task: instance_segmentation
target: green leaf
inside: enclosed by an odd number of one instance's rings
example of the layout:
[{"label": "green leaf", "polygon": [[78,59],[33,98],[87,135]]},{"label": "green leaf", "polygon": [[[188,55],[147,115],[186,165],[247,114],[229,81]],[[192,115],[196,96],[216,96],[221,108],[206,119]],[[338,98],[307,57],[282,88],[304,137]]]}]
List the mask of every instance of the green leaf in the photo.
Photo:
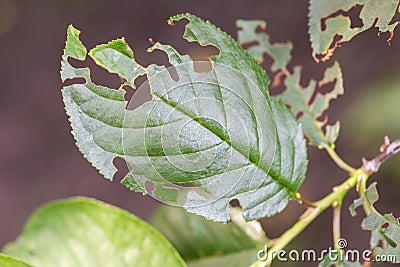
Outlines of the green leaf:
[{"label": "green leaf", "polygon": [[[330,101],[336,98],[344,93],[343,80],[340,66],[336,61],[333,66],[326,69],[323,79],[318,82],[311,80],[305,89],[300,83],[301,77],[301,68],[296,66],[292,74],[288,69],[287,66],[291,59],[291,51],[293,46],[290,42],[284,43],[271,43],[269,36],[264,30],[266,29],[266,22],[258,20],[251,21],[239,20],[235,23],[239,29],[238,34],[238,39],[241,44],[248,45],[247,50],[257,61],[261,62],[265,53],[273,59],[274,63],[271,67],[271,71],[276,73],[271,87],[277,87],[281,82],[281,76],[284,75],[284,85],[287,89],[279,96],[285,103],[291,107],[292,111],[299,119],[302,124],[304,133],[308,136],[311,144],[323,148],[327,146],[333,146],[338,136],[340,126],[338,122],[334,125],[326,125],[327,120],[320,121],[319,119],[328,108]],[[323,94],[316,92],[318,88],[323,86],[331,83],[333,84],[332,89],[329,93]],[[322,127],[326,127],[324,133]],[[317,97],[313,98],[314,94]]]},{"label": "green leaf", "polygon": [[3,254],[0,254],[0,266],[3,267],[32,267],[32,266],[28,264],[11,257]]},{"label": "green leaf", "polygon": [[[309,30],[311,45],[313,50],[312,55],[317,62],[320,60],[325,61],[329,59],[339,44],[350,40],[356,35],[372,27],[377,27],[380,32],[390,32],[389,42],[393,34],[394,29],[399,24],[396,22],[391,22],[397,11],[399,0],[388,0],[384,1],[376,0],[340,0],[336,1],[324,0],[310,0],[309,15]],[[348,11],[357,5],[363,6],[359,15],[363,24],[360,28],[351,26],[351,20],[349,16],[342,13]],[[342,38],[338,41],[334,42],[335,35]],[[331,15],[340,11],[341,14],[331,17]],[[322,26],[323,20],[325,23],[325,29],[323,30]],[[317,58],[321,55],[321,59]]]},{"label": "green leaf", "polygon": [[271,71],[275,72],[279,70],[287,70],[286,68],[291,59],[291,53],[293,46],[291,42],[283,43],[276,43],[272,44],[268,34],[262,31],[261,32],[257,32],[258,27],[265,31],[267,24],[265,21],[259,20],[237,20],[235,25],[239,28],[238,33],[238,41],[243,45],[251,45],[246,49],[253,58],[258,62],[263,62],[264,53],[265,54],[271,57],[274,61],[274,63],[271,67]]},{"label": "green leaf", "polygon": [[400,263],[400,224],[399,219],[394,217],[393,214],[387,214],[383,215],[375,209],[374,204],[378,201],[379,197],[376,187],[376,181],[368,187],[368,188],[365,192],[363,197],[356,199],[350,207],[350,211],[353,216],[355,215],[355,209],[363,204],[367,212],[367,217],[362,222],[361,227],[365,230],[371,231],[370,247],[373,249],[375,257],[381,257],[381,259],[385,258],[387,262]]},{"label": "green leaf", "polygon": [[[114,42],[96,47],[89,53],[97,63],[112,73],[117,73],[122,77],[127,73],[132,73],[130,83],[145,70],[151,90],[152,100],[133,110],[127,110],[123,89],[115,90],[94,84],[91,80],[89,68],[75,68],[68,63],[68,54],[63,56],[61,76],[65,78],[85,78],[85,84],[73,84],[63,88],[63,97],[78,147],[84,155],[106,178],[111,179],[116,170],[112,162],[115,157],[122,157],[128,164],[130,171],[122,182],[129,188],[144,194],[148,193],[161,200],[184,206],[188,211],[216,221],[225,222],[230,220],[229,202],[233,199],[238,199],[243,209],[243,216],[247,221],[273,215],[281,211],[295,194],[303,181],[307,166],[306,149],[301,127],[282,102],[270,99],[267,89],[269,80],[265,72],[235,40],[210,23],[188,14],[172,17],[169,23],[185,18],[189,19],[184,36],[187,40],[198,42],[201,46],[212,45],[220,49],[220,54],[211,58],[213,70],[205,72],[194,72],[194,63],[189,56],[180,54],[170,46],[156,43],[149,51],[157,49],[165,52],[180,79],[174,80],[164,66],[151,65],[144,69],[130,57],[127,69],[116,67],[115,61],[107,62],[116,53],[131,51],[121,38],[118,50],[114,49]],[[84,45],[78,40],[74,46],[80,47]],[[149,181],[153,187],[145,186]],[[98,59],[100,47],[102,52]]]},{"label": "green leaf", "polygon": [[232,208],[232,221],[228,224],[222,224],[209,221],[201,217],[190,214],[178,208],[169,206],[162,206],[153,216],[151,222],[160,232],[166,236],[182,256],[190,267],[199,266],[215,267],[224,266],[238,267],[247,266],[257,260],[257,253],[260,248],[263,248],[267,240],[261,226],[258,221],[245,222],[241,215],[240,209],[236,208]]},{"label": "green leaf", "polygon": [[49,204],[37,210],[28,221],[22,233],[15,242],[11,243],[4,248],[4,252],[11,255],[41,267],[85,266],[90,267],[106,266],[110,267],[139,266],[186,266],[176,250],[172,246],[158,231],[140,219],[120,209],[92,199],[82,198],[73,198],[66,200],[60,201]]},{"label": "green leaf", "polygon": [[[295,67],[293,74],[287,77],[285,81],[286,89],[282,94],[278,95],[281,99],[291,107],[293,113],[299,117],[299,121],[302,123],[304,132],[309,138],[311,144],[321,147],[332,146],[338,137],[339,131],[339,122],[332,126],[326,124],[327,119],[320,121],[319,119],[329,107],[330,101],[336,98],[344,93],[343,81],[341,69],[338,63],[336,62],[332,66],[326,69],[324,75],[323,79],[318,82],[318,87],[321,87],[326,84],[334,82],[333,90],[325,94],[315,93],[317,88],[316,81],[312,80],[310,82],[306,88],[304,88],[300,85],[301,71],[300,67]],[[326,125],[326,132],[324,133],[322,129]]]},{"label": "green leaf", "polygon": [[97,64],[106,68],[109,72],[118,74],[121,77],[127,80],[130,84],[134,85],[134,80],[139,76],[144,74],[145,72],[144,68],[143,68],[134,61],[134,56],[133,52],[126,43],[124,38],[110,41],[108,44],[100,45],[91,50],[89,54],[96,62]]}]

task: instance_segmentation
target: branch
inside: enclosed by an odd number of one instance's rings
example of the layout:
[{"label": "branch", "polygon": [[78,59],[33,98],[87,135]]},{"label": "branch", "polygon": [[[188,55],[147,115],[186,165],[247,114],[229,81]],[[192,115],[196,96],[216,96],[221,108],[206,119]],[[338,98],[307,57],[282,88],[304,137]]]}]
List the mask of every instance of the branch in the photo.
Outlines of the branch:
[{"label": "branch", "polygon": [[338,154],[336,152],[333,147],[328,146],[325,148],[331,158],[340,168],[349,173],[352,174],[356,172],[356,169],[352,167],[342,160]]},{"label": "branch", "polygon": [[362,159],[363,163],[363,168],[366,172],[370,174],[378,172],[379,169],[381,165],[382,164],[389,158],[394,155],[400,152],[400,139],[397,140],[393,142],[390,142],[389,136],[385,136],[384,140],[384,144],[380,147],[380,152],[383,152],[371,160],[369,161],[364,158]]},{"label": "branch", "polygon": [[277,251],[278,252],[283,249],[297,236],[313,221],[324,211],[331,206],[336,202],[343,199],[350,189],[356,186],[360,176],[362,176],[365,180],[368,176],[361,167],[352,174],[347,180],[340,185],[335,187],[332,192],[322,199],[313,203],[314,207],[310,207],[302,214],[297,222],[293,226],[280,236],[271,248],[268,247],[268,249],[265,262],[259,260],[253,263],[250,267],[261,267],[270,266],[271,263],[277,255]]}]

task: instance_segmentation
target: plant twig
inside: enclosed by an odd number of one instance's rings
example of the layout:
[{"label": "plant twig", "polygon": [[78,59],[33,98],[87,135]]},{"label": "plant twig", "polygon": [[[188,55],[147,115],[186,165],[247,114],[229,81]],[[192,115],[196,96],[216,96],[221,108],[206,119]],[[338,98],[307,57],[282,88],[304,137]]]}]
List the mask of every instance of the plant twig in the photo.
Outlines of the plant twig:
[{"label": "plant twig", "polygon": [[400,139],[397,140],[393,142],[390,142],[389,136],[385,136],[384,140],[384,144],[381,147],[379,152],[383,152],[371,160],[369,160],[369,161],[364,158],[362,159],[363,163],[363,167],[366,172],[370,174],[375,173],[379,170],[380,166],[389,158],[394,155],[400,152]]},{"label": "plant twig", "polygon": [[348,178],[345,182],[338,186],[328,195],[322,199],[318,201],[314,202],[315,207],[309,207],[302,215],[297,222],[280,237],[278,238],[278,242],[274,244],[271,248],[268,248],[266,259],[265,261],[257,261],[253,263],[250,267],[263,267],[270,266],[272,260],[276,257],[278,252],[283,249],[298,235],[316,218],[325,210],[329,207],[336,201],[343,199],[344,197],[350,189],[356,186],[358,179],[359,175],[364,175],[367,179],[368,175],[365,171],[361,168],[356,170],[352,176]]},{"label": "plant twig", "polygon": [[311,207],[316,207],[316,204],[314,202],[310,201],[305,198],[298,192],[297,192],[295,196],[299,204],[303,205],[308,208]]},{"label": "plant twig", "polygon": [[[369,176],[373,173],[378,171],[381,164],[395,154],[400,153],[400,139],[390,143],[389,137],[385,137],[385,141],[380,150],[382,153],[377,156],[373,159],[368,161],[363,158],[363,166],[358,169],[351,167],[340,158],[332,147],[325,148],[336,164],[351,175],[347,180],[338,186],[334,187],[332,192],[322,199],[315,202],[311,202],[302,197],[300,193],[296,195],[296,199],[306,205],[308,208],[300,217],[298,221],[289,229],[272,243],[267,245],[273,246],[267,250],[266,261],[256,261],[249,267],[263,267],[270,266],[271,263],[277,255],[279,251],[283,249],[328,207],[333,206],[334,210],[333,221],[333,237],[336,249],[340,250],[337,245],[338,241],[340,238],[340,218],[341,204],[344,197],[351,188],[357,187],[357,191],[359,191],[361,196],[365,195],[366,187],[366,183]],[[365,207],[367,214],[368,214],[369,209]]]},{"label": "plant twig", "polygon": [[341,237],[341,222],[340,224],[341,218],[341,214],[342,200],[333,202],[333,221],[332,219],[333,240],[335,249],[339,252],[343,249],[339,245],[339,241]]},{"label": "plant twig", "polygon": [[342,169],[351,174],[355,173],[356,171],[356,169],[352,167],[342,160],[341,158],[332,147],[328,146],[325,148],[328,153],[334,162]]}]

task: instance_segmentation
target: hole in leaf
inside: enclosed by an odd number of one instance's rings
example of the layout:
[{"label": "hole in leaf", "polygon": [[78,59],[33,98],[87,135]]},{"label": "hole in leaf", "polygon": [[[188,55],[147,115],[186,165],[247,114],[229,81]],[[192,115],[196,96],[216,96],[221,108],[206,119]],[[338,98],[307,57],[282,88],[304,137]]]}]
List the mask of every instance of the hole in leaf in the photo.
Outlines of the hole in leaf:
[{"label": "hole in leaf", "polygon": [[169,66],[167,69],[171,77],[171,79],[172,79],[177,82],[178,80],[179,82],[179,76],[175,67],[173,66]]},{"label": "hole in leaf", "polygon": [[114,174],[113,179],[114,180],[119,182],[128,174],[129,170],[127,164],[127,163],[124,159],[120,157],[117,157],[113,159],[113,165],[117,168],[117,172]]},{"label": "hole in leaf", "polygon": [[253,46],[258,46],[259,44],[259,42],[255,40],[253,41],[241,44],[242,47],[246,50],[247,50]]},{"label": "hole in leaf", "polygon": [[86,82],[87,81],[83,78],[74,78],[72,79],[68,79],[63,82],[63,85],[66,86],[70,86],[76,84],[85,84]]},{"label": "hole in leaf", "polygon": [[231,201],[230,199],[230,203],[229,201],[230,206],[235,207],[241,207],[240,203],[238,199],[232,199]]},{"label": "hole in leaf", "polygon": [[297,113],[296,116],[296,120],[300,120],[304,115],[304,113],[305,112],[301,111]]},{"label": "hole in leaf", "polygon": [[219,55],[219,50],[215,47],[211,45],[206,46],[202,46],[200,45],[196,42],[197,43],[190,43],[190,46],[188,50],[187,49],[188,53],[193,60],[194,61],[209,61],[212,56],[216,56]]},{"label": "hole in leaf", "polygon": [[334,18],[339,16],[343,16],[349,18],[351,23],[350,24],[350,28],[358,28],[363,26],[363,22],[359,16],[362,6],[360,5],[355,5],[347,11],[342,10],[340,9],[332,13],[328,16],[324,18],[321,18],[321,31],[325,31],[327,27],[326,23],[328,19]]},{"label": "hole in leaf", "polygon": [[150,101],[152,100],[152,96],[150,92],[150,85],[148,81],[145,81],[139,88],[134,90],[129,90],[131,91],[130,93],[131,97],[129,99],[127,95],[126,101],[127,100],[128,101],[127,110],[133,110],[139,107],[145,103]]},{"label": "hole in leaf", "polygon": [[213,70],[213,66],[211,62],[209,61],[195,61],[193,67],[195,72],[201,73],[202,72],[209,72]]},{"label": "hole in leaf", "polygon": [[265,32],[266,29],[267,28],[261,25],[258,25],[255,30],[256,33],[260,33]]}]

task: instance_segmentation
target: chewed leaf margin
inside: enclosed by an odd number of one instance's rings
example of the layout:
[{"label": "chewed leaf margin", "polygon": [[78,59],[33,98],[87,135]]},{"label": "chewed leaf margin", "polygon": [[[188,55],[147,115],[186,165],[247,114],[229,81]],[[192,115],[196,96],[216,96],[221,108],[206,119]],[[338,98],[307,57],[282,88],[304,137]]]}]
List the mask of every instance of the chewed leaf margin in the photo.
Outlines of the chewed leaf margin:
[{"label": "chewed leaf margin", "polygon": [[[193,181],[194,184],[204,186],[204,190],[213,197],[212,202],[193,192],[183,205],[188,211],[216,221],[226,222],[230,220],[229,202],[233,199],[238,199],[243,208],[243,215],[246,220],[252,220],[274,215],[285,208],[289,200],[294,197],[304,178],[308,163],[305,142],[300,124],[296,123],[295,119],[283,102],[270,99],[267,91],[269,79],[265,72],[235,40],[210,23],[189,14],[181,14],[171,18],[169,22],[184,19],[189,19],[185,32],[184,38],[202,45],[212,45],[220,49],[220,54],[211,58],[212,64],[224,64],[241,72],[255,83],[261,101],[265,101],[271,110],[272,122],[277,127],[271,130],[277,137],[277,156],[260,160],[271,159],[271,168],[262,177],[258,177],[260,185],[254,183],[254,189],[249,182],[245,183],[241,182],[240,187],[229,188],[229,184],[221,188],[209,187],[205,184]],[[74,84],[63,88],[63,97],[78,147],[88,161],[106,177],[111,180],[116,171],[113,161],[117,156],[126,160],[132,169],[121,182],[130,189],[145,194],[150,193],[169,201],[177,201],[179,193],[177,189],[165,186],[163,182],[150,179],[155,188],[149,192],[145,185],[148,179],[145,172],[150,169],[145,161],[136,163],[125,156],[124,141],[120,138],[126,119],[135,127],[147,127],[147,122],[141,120],[149,115],[147,109],[158,102],[172,106],[173,99],[165,99],[158,94],[159,89],[152,87],[153,100],[134,110],[127,110],[127,104],[124,98],[124,89],[115,90],[94,84],[90,78],[90,70],[86,68],[74,68],[68,61],[68,57],[83,60],[87,57],[78,51],[87,51],[79,38],[80,31],[70,26],[62,62],[61,76],[63,81],[67,79],[84,78],[86,84]],[[150,85],[154,86],[152,78],[164,68],[153,64],[145,68],[134,61],[133,52],[122,38],[96,47],[89,52],[90,57],[100,66],[124,79],[131,86],[138,76],[146,74],[150,80]],[[170,46],[157,43],[149,50],[158,49],[166,52],[172,65],[193,62],[189,56],[182,56]],[[250,154],[250,162],[257,171],[265,170],[256,165],[257,154]],[[172,180],[177,184],[186,184],[186,180]],[[221,198],[221,189],[227,190]],[[146,151],[145,147],[141,147],[138,151]],[[214,134],[224,134],[218,130]],[[199,121],[202,125],[208,121]],[[217,174],[213,179],[219,179]],[[231,181],[237,177],[230,177]]]},{"label": "chewed leaf margin", "polygon": [[[307,86],[303,87],[300,82],[302,77],[300,66],[295,66],[292,72],[289,70],[288,65],[291,60],[291,53],[293,46],[291,42],[281,43],[271,43],[270,38],[266,31],[267,22],[260,20],[239,20],[235,23],[238,28],[238,41],[243,45],[247,45],[247,50],[257,62],[262,62],[265,55],[275,60],[270,69],[274,74],[273,81],[270,86],[271,90],[278,86],[282,86],[286,89],[281,93],[274,96],[283,100],[291,109],[301,123],[305,134],[309,139],[310,143],[320,148],[333,147],[339,134],[340,125],[339,121],[329,126],[327,117],[323,117],[324,112],[330,107],[330,101],[337,99],[339,96],[344,94],[344,90],[342,72],[338,62],[327,68],[322,79],[318,81],[311,79]],[[322,94],[317,90],[326,85],[332,88],[328,93]]]},{"label": "chewed leaf margin", "polygon": [[349,210],[352,216],[357,216],[356,209],[363,205],[367,215],[363,220],[361,226],[363,230],[371,231],[370,246],[374,253],[374,256],[384,257],[393,263],[400,263],[400,223],[399,218],[395,218],[393,214],[388,214],[382,215],[373,205],[378,201],[379,197],[378,192],[376,187],[377,183],[373,182],[366,190],[362,197],[357,199],[350,205]]},{"label": "chewed leaf margin", "polygon": [[[326,61],[330,58],[341,43],[350,41],[355,36],[364,31],[374,27],[378,28],[379,34],[383,32],[390,32],[387,41],[389,45],[399,21],[392,22],[393,18],[398,11],[399,0],[387,0],[383,1],[375,0],[353,0],[349,1],[309,0],[309,20],[308,24],[313,57],[316,62],[322,61]],[[349,15],[344,13],[358,5],[362,7],[359,16],[363,24],[361,27],[352,27],[352,22]],[[336,36],[341,38],[337,41],[333,41]],[[341,13],[331,18],[331,14],[336,14],[339,12]],[[322,30],[323,22],[326,29]]]}]

